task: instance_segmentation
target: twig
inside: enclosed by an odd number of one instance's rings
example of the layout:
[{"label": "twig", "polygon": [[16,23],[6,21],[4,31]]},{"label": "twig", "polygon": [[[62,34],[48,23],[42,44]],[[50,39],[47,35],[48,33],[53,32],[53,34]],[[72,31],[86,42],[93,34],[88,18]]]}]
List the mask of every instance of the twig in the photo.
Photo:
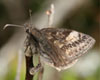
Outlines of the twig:
[{"label": "twig", "polygon": [[32,51],[30,47],[30,36],[27,36],[27,37],[24,44],[25,44],[25,52],[24,50],[25,54],[26,64],[26,73],[25,80],[32,80],[34,76],[35,75],[31,75],[29,72],[32,67],[34,67],[33,60]]},{"label": "twig", "polygon": [[48,9],[46,13],[48,16],[48,26],[51,27],[53,23],[54,15],[54,4],[51,4],[51,7],[49,11]]},{"label": "twig", "polygon": [[29,71],[30,69],[30,68],[34,67],[33,62],[32,64],[33,60],[33,57],[32,56],[30,57],[25,56],[26,62],[26,76],[25,80],[32,80],[34,76],[35,75],[30,75]]}]

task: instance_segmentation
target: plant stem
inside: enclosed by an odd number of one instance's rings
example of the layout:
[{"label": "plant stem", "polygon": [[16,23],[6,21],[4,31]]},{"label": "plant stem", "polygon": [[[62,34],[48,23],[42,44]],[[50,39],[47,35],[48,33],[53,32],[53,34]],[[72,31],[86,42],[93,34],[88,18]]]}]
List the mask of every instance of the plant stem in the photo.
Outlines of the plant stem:
[{"label": "plant stem", "polygon": [[34,76],[35,75],[30,75],[29,70],[30,72],[30,68],[34,67],[33,62],[33,56],[30,57],[26,56],[25,55],[26,61],[26,76],[25,80],[32,80]]}]

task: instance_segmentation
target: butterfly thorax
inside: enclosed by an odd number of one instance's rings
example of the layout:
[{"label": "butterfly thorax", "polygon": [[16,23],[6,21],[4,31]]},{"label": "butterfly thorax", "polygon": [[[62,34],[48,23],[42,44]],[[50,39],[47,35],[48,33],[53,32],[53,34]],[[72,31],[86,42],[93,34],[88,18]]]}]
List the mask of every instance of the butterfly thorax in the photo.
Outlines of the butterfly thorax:
[{"label": "butterfly thorax", "polygon": [[34,38],[34,40],[38,47],[37,47],[39,52],[42,57],[50,59],[54,64],[54,65],[58,66],[59,64],[58,65],[59,61],[59,58],[55,57],[52,55],[50,54],[54,54],[54,56],[56,52],[52,49],[52,47],[48,41],[46,37],[45,33],[41,32],[41,30],[34,28],[29,30],[29,35],[30,33],[33,40]]}]

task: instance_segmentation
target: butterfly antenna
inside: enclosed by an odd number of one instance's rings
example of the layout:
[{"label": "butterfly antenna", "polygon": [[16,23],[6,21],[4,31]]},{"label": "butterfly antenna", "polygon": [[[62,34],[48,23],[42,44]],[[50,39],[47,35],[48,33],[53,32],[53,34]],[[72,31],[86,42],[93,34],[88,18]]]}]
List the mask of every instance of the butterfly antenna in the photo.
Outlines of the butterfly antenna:
[{"label": "butterfly antenna", "polygon": [[51,4],[51,6],[50,10],[47,10],[46,13],[48,16],[48,26],[51,27],[53,23],[54,17],[54,4]]},{"label": "butterfly antenna", "polygon": [[33,10],[29,9],[29,13],[30,19],[30,25],[32,28],[32,11]]},{"label": "butterfly antenna", "polygon": [[10,26],[13,27],[25,27],[23,25],[19,25],[11,24],[7,24],[2,28],[5,29]]}]

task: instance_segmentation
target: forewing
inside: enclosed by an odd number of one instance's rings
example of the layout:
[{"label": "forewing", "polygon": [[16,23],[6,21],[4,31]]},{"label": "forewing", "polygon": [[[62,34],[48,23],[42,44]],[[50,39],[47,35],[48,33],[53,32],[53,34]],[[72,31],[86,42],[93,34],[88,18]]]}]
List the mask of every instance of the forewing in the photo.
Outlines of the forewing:
[{"label": "forewing", "polygon": [[[59,66],[65,66],[72,63],[81,56],[85,53],[92,47],[95,42],[95,40],[91,37],[88,35],[72,30],[67,29],[53,28],[45,28],[40,31],[45,35],[45,36],[47,40],[49,43],[49,44],[55,52],[56,56],[57,54],[56,58],[57,57],[59,61],[58,65],[59,63]],[[54,55],[52,54],[51,54],[52,56]]]}]

